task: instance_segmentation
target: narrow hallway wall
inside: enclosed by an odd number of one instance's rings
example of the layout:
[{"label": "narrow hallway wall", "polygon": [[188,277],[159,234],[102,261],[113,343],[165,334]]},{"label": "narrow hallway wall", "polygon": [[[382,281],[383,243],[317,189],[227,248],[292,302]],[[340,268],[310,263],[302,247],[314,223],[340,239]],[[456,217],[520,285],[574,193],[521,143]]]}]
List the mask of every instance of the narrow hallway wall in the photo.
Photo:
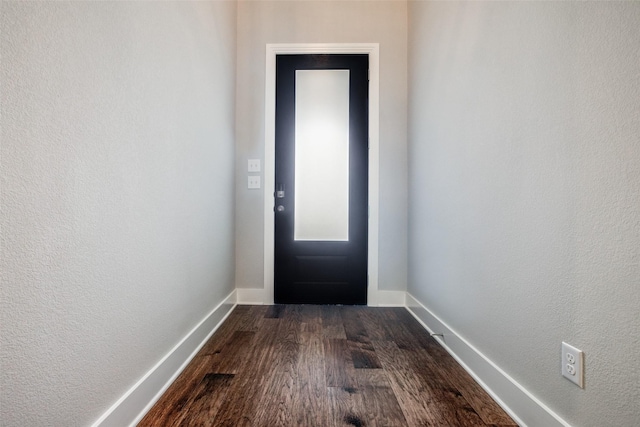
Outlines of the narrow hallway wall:
[{"label": "narrow hallway wall", "polygon": [[2,426],[90,426],[234,289],[234,139],[236,3],[230,2],[42,2],[2,1],[0,15],[1,41],[1,165],[2,205],[0,217],[2,253],[1,260],[0,417]]},{"label": "narrow hallway wall", "polygon": [[[574,426],[634,426],[640,418],[640,370],[627,356],[640,353],[640,116],[640,2],[409,2],[409,156],[410,162],[409,219],[410,239],[409,293],[550,409]],[[580,389],[560,375],[562,340],[582,349],[586,354],[585,390]]]}]

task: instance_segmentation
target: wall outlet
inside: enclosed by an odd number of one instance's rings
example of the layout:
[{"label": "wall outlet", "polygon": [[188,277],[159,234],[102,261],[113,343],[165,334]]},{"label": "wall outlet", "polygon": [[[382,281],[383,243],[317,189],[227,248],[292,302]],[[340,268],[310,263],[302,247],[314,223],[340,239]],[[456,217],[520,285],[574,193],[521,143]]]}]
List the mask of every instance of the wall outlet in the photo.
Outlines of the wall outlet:
[{"label": "wall outlet", "polygon": [[584,389],[584,353],[580,350],[562,341],[562,375],[580,387]]}]

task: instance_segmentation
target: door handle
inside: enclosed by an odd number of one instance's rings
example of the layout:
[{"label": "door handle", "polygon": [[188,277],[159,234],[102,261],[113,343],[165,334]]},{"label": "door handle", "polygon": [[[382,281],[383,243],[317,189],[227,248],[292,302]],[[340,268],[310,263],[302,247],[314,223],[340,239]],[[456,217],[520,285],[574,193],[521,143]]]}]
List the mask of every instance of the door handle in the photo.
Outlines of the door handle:
[{"label": "door handle", "polygon": [[276,207],[276,211],[279,212],[283,212],[285,209],[283,205],[279,205]]},{"label": "door handle", "polygon": [[285,196],[285,189],[284,184],[279,184],[278,183],[276,192],[275,194],[276,198],[284,198]]}]

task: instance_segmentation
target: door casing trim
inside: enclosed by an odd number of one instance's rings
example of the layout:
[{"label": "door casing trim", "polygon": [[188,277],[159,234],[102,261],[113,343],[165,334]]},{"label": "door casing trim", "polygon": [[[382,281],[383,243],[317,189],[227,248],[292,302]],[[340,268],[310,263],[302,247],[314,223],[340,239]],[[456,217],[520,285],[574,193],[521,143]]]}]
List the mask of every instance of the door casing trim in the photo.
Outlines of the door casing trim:
[{"label": "door casing trim", "polygon": [[379,223],[379,43],[348,43],[332,44],[304,43],[302,44],[266,44],[265,111],[264,193],[264,304],[274,304],[274,222],[273,217],[275,182],[275,83],[276,55],[281,54],[368,54],[370,71],[369,82],[369,178],[368,186],[369,208],[368,233],[368,271],[367,306],[378,306],[378,255]]}]

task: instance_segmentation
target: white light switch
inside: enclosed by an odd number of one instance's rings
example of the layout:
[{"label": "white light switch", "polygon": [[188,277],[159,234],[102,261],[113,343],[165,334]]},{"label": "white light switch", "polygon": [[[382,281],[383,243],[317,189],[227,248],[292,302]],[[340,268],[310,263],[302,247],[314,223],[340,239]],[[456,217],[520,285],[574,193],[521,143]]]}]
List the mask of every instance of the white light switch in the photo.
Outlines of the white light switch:
[{"label": "white light switch", "polygon": [[260,159],[248,159],[248,172],[260,172],[261,170],[261,164]]},{"label": "white light switch", "polygon": [[248,189],[259,189],[261,186],[261,177],[259,176],[248,176]]}]

